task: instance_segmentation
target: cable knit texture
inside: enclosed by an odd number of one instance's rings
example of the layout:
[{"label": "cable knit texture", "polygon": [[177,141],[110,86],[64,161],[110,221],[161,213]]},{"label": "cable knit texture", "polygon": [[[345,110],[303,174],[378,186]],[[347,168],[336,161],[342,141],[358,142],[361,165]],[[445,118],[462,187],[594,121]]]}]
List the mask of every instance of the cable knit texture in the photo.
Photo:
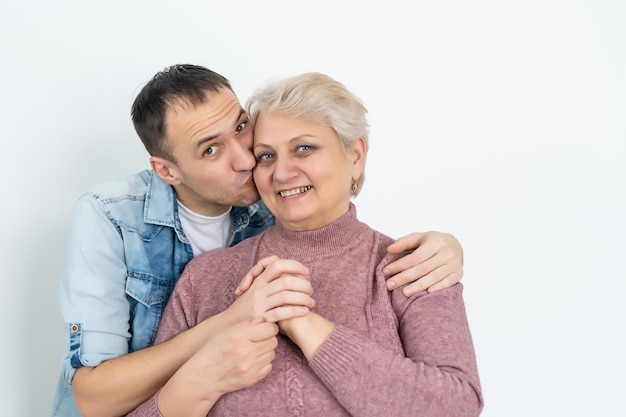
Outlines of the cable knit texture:
[{"label": "cable knit texture", "polygon": [[[461,284],[429,294],[423,292],[406,299],[399,289],[387,292],[382,267],[402,255],[387,255],[386,248],[393,240],[357,220],[355,207],[351,203],[349,212],[338,220],[318,230],[294,233],[278,224],[255,237],[245,240],[233,248],[219,249],[200,256],[188,264],[165,311],[157,337],[157,343],[167,340],[178,333],[227,308],[235,299],[234,290],[242,278],[259,259],[271,255],[301,261],[309,270],[316,303],[314,311],[337,325],[309,363],[295,344],[280,334],[272,372],[255,386],[223,396],[210,412],[209,416],[442,416],[478,416],[482,408],[482,397],[472,339],[466,317]],[[159,416],[155,396],[131,414],[135,416]]]}]

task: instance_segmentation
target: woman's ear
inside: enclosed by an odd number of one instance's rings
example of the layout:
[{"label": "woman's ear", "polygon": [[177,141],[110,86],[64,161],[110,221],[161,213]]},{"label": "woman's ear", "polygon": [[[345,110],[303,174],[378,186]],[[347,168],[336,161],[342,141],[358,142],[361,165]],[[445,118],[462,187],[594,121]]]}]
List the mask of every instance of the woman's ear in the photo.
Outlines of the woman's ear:
[{"label": "woman's ear", "polygon": [[157,175],[161,179],[165,182],[171,185],[176,185],[181,184],[180,173],[175,163],[160,157],[150,156],[150,164],[153,170]]},{"label": "woman's ear", "polygon": [[367,152],[367,143],[363,137],[359,137],[352,145],[352,150],[350,154],[353,158],[352,177],[354,179],[360,178],[363,172],[364,168],[365,160]]}]

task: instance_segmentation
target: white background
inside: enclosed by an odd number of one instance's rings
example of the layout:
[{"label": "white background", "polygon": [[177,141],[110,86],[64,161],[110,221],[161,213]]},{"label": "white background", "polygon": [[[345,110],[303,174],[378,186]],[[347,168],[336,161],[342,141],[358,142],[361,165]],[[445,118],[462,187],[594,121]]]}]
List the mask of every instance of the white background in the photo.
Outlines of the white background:
[{"label": "white background", "polygon": [[392,236],[433,229],[452,232],[465,247],[465,295],[485,397],[484,417],[545,416],[626,416],[625,244],[626,224],[626,2],[597,0],[459,1],[192,1],[4,1],[0,7],[0,139],[2,204],[1,276],[0,416],[45,416],[49,411],[60,365],[62,324],[57,297],[63,238],[75,200],[93,185],[146,168],[148,157],[132,128],[129,112],[134,95],[155,72],[175,62],[205,65],[229,77],[242,102],[268,79],[308,71],[323,71],[347,84],[369,106],[372,131],[365,190],[357,202],[361,219]]}]

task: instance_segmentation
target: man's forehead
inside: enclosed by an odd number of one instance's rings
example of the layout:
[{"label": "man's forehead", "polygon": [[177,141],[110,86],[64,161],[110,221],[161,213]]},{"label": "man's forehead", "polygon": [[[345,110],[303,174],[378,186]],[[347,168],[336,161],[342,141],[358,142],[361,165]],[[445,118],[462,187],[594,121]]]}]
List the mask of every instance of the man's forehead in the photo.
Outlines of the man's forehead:
[{"label": "man's forehead", "polygon": [[166,119],[166,124],[167,137],[176,141],[193,142],[195,146],[208,140],[212,140],[233,131],[234,127],[238,123],[245,113],[239,101],[232,91],[225,89],[215,92],[207,92],[204,102],[192,103],[180,98],[172,102],[167,110]]},{"label": "man's forehead", "polygon": [[238,99],[234,93],[230,89],[222,88],[216,91],[205,90],[202,95],[198,95],[193,97],[187,96],[172,96],[166,99],[167,107],[167,112],[177,114],[194,111],[201,107],[209,109],[213,107],[220,107],[229,102],[236,102],[237,106],[242,107]]}]

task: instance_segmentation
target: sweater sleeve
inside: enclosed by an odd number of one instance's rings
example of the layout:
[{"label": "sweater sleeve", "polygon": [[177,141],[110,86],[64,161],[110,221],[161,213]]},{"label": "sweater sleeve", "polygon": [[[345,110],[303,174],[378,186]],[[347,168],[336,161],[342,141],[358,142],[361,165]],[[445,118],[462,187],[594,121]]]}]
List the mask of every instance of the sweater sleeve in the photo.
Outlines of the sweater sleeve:
[{"label": "sweater sleeve", "polygon": [[[458,284],[450,288],[432,293],[421,293],[407,299],[397,289],[392,296],[392,303],[399,321],[399,330],[405,354],[399,354],[382,348],[362,334],[355,332],[344,326],[337,326],[311,359],[310,366],[343,406],[354,416],[395,416],[414,415],[438,417],[467,416],[479,416],[483,403],[474,350],[462,296],[462,285]],[[355,393],[367,394],[367,401]]]},{"label": "sweater sleeve", "polygon": [[157,399],[158,393],[156,393],[148,400],[142,404],[137,408],[127,415],[126,417],[163,417],[158,408]]}]

